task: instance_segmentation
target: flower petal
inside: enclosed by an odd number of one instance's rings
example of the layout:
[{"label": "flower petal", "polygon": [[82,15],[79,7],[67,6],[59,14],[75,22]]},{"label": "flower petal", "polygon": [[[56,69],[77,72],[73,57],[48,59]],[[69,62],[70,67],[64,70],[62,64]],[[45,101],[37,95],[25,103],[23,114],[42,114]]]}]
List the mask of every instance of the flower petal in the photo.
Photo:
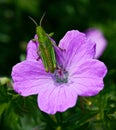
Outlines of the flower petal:
[{"label": "flower petal", "polygon": [[39,56],[38,55],[37,53],[38,49],[38,43],[31,40],[30,40],[27,46],[27,53],[26,60],[37,60]]},{"label": "flower petal", "polygon": [[99,58],[101,56],[107,45],[107,42],[104,36],[103,37],[103,33],[98,29],[94,28],[89,28],[91,29],[86,30],[86,32],[85,32],[88,38],[94,41],[95,43],[96,41],[96,51],[95,58]]},{"label": "flower petal", "polygon": [[64,63],[66,55],[65,57],[66,54],[64,49],[63,51],[61,48],[60,48],[56,46],[54,46],[56,58],[57,62],[57,66],[61,66],[64,67]]},{"label": "flower petal", "polygon": [[86,60],[83,64],[79,66],[75,69],[70,72],[70,78],[69,78],[71,82],[75,83],[76,84],[72,87],[74,87],[78,94],[78,95],[83,96],[92,96],[97,94],[103,89],[104,83],[103,84],[103,79],[107,72],[107,69],[105,65],[101,62],[97,60],[93,59],[88,59],[90,60]]},{"label": "flower petal", "polygon": [[34,94],[38,94],[42,87],[45,87],[47,83],[49,83],[52,79],[51,75],[50,73],[46,73],[44,69],[43,65],[39,59],[39,62],[35,61],[36,62],[28,61],[24,61],[15,65],[13,68],[12,72],[12,76],[14,83],[14,87],[13,85],[14,90],[20,94],[20,95],[25,96],[31,95]]},{"label": "flower petal", "polygon": [[[72,31],[68,31],[60,41],[59,43],[59,47],[63,49],[67,50],[70,44],[70,43],[74,38],[79,38],[80,36],[84,36],[84,34],[79,32],[78,30],[70,30]],[[77,39],[75,39],[75,40],[76,40]],[[78,44],[78,43],[77,42],[77,44]]]},{"label": "flower petal", "polygon": [[73,107],[76,103],[77,99],[77,93],[74,88],[73,90],[69,84],[65,84],[59,85],[58,86],[53,84],[50,84],[50,86],[43,89],[44,90],[40,92],[38,96],[38,105],[41,110],[49,114],[55,114],[57,112],[63,112],[69,108]]},{"label": "flower petal", "polygon": [[87,39],[85,34],[80,32],[76,30],[71,31],[67,32],[63,39],[60,41],[59,46],[64,49],[66,49],[65,62],[65,68],[67,68],[67,69],[74,65],[78,64],[78,65],[86,59],[89,59],[94,57],[95,53],[95,43],[93,42],[89,39]]}]

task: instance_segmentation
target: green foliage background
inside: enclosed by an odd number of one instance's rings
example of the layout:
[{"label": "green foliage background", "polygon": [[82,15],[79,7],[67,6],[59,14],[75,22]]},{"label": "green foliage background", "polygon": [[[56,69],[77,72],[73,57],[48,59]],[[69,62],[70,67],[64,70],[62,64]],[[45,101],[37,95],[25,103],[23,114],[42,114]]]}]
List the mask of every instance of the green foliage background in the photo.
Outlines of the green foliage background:
[{"label": "green foliage background", "polygon": [[[73,108],[63,113],[62,115],[58,113],[55,118],[40,112],[37,107],[36,100],[36,96],[24,98],[18,95],[12,90],[10,81],[5,79],[5,83],[0,83],[0,130],[45,130],[43,129],[50,130],[54,129],[57,130],[61,130],[60,126],[62,126],[62,130],[100,130],[116,130],[116,1],[112,0],[108,1],[109,0],[0,0],[0,77],[6,76],[10,78],[10,75],[13,65],[19,62],[25,58],[26,50],[26,46],[29,40],[32,39],[35,33],[35,26],[29,18],[28,16],[32,17],[39,22],[42,15],[45,11],[46,14],[42,24],[47,33],[53,32],[55,33],[53,37],[58,44],[59,41],[64,35],[68,30],[77,29],[81,31],[85,31],[88,27],[95,27],[100,28],[103,32],[108,42],[108,46],[103,54],[100,59],[102,61],[107,65],[108,69],[108,73],[105,79],[105,87],[103,91],[98,95],[94,97],[84,98],[80,98],[77,103],[76,107]],[[81,106],[84,106],[84,110],[82,110]],[[57,122],[53,119],[56,118]]]}]

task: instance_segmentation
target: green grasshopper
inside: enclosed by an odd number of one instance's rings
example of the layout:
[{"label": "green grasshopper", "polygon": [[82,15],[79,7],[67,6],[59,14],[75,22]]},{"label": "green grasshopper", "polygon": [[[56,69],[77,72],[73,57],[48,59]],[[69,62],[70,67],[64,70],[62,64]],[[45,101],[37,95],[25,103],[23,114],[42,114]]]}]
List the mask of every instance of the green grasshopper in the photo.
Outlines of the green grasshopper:
[{"label": "green grasshopper", "polygon": [[53,45],[54,47],[54,43],[50,40],[49,35],[48,36],[44,30],[41,25],[41,20],[42,22],[43,16],[40,21],[40,25],[38,27],[38,25],[35,21],[35,20],[30,17],[30,18],[36,25],[36,33],[38,37],[39,47],[40,56],[44,65],[44,67],[47,73],[48,72],[54,73],[54,72],[56,68],[56,60],[54,48]]}]

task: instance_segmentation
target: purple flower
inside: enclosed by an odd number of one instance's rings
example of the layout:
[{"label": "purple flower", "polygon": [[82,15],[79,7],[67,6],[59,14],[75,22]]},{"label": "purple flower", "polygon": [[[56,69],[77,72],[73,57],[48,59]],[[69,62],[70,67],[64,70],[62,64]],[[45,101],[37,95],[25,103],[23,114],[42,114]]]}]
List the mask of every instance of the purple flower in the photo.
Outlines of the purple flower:
[{"label": "purple flower", "polygon": [[89,38],[95,42],[96,42],[96,49],[95,58],[99,58],[101,56],[107,45],[107,42],[104,36],[103,37],[103,33],[98,29],[94,28],[89,28],[91,29],[86,30],[86,32],[85,32],[88,38]]},{"label": "purple flower", "polygon": [[76,30],[71,30],[73,31],[68,31],[65,35],[61,40],[59,44],[60,49],[56,47],[55,47],[57,63],[57,68],[53,74],[45,72],[45,70],[42,62],[40,58],[38,61],[37,48],[38,50],[38,43],[33,42],[32,40],[28,43],[27,50],[27,59],[24,61],[15,65],[13,68],[12,72],[12,76],[14,83],[14,90],[18,93],[23,96],[27,96],[35,94],[38,94],[38,105],[41,110],[49,114],[54,114],[57,112],[62,112],[74,106],[76,103],[78,96],[93,96],[97,94],[102,90],[104,85],[103,80],[103,79],[107,72],[107,69],[105,65],[101,62],[95,59],[93,59],[95,55],[95,43],[94,43],[89,39],[87,39],[85,34],[80,32]]}]

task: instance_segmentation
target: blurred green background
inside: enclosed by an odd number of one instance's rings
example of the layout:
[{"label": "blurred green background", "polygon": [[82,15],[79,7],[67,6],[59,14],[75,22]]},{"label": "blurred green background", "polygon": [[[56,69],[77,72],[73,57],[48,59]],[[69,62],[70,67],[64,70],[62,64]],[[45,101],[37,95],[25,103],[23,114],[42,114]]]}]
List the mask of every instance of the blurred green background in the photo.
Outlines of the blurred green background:
[{"label": "blurred green background", "polygon": [[[0,77],[5,76],[10,77],[12,66],[19,62],[25,58],[26,50],[26,46],[29,40],[32,39],[35,33],[35,27],[34,23],[30,20],[28,16],[30,16],[36,20],[38,24],[44,12],[47,12],[42,22],[42,26],[43,26],[47,33],[54,32],[53,38],[58,42],[64,35],[68,30],[78,29],[82,32],[91,27],[95,27],[100,28],[103,32],[108,42],[108,45],[106,49],[100,59],[102,61],[107,65],[108,69],[108,73],[105,79],[105,88],[98,98],[101,98],[97,101],[104,101],[101,103],[103,108],[102,111],[105,114],[103,119],[105,120],[108,126],[107,129],[105,128],[100,124],[99,130],[115,130],[116,126],[115,121],[116,123],[116,0],[0,0]],[[111,116],[106,118],[107,114]],[[113,108],[112,106],[113,103]],[[97,130],[97,126],[96,129]]]}]

